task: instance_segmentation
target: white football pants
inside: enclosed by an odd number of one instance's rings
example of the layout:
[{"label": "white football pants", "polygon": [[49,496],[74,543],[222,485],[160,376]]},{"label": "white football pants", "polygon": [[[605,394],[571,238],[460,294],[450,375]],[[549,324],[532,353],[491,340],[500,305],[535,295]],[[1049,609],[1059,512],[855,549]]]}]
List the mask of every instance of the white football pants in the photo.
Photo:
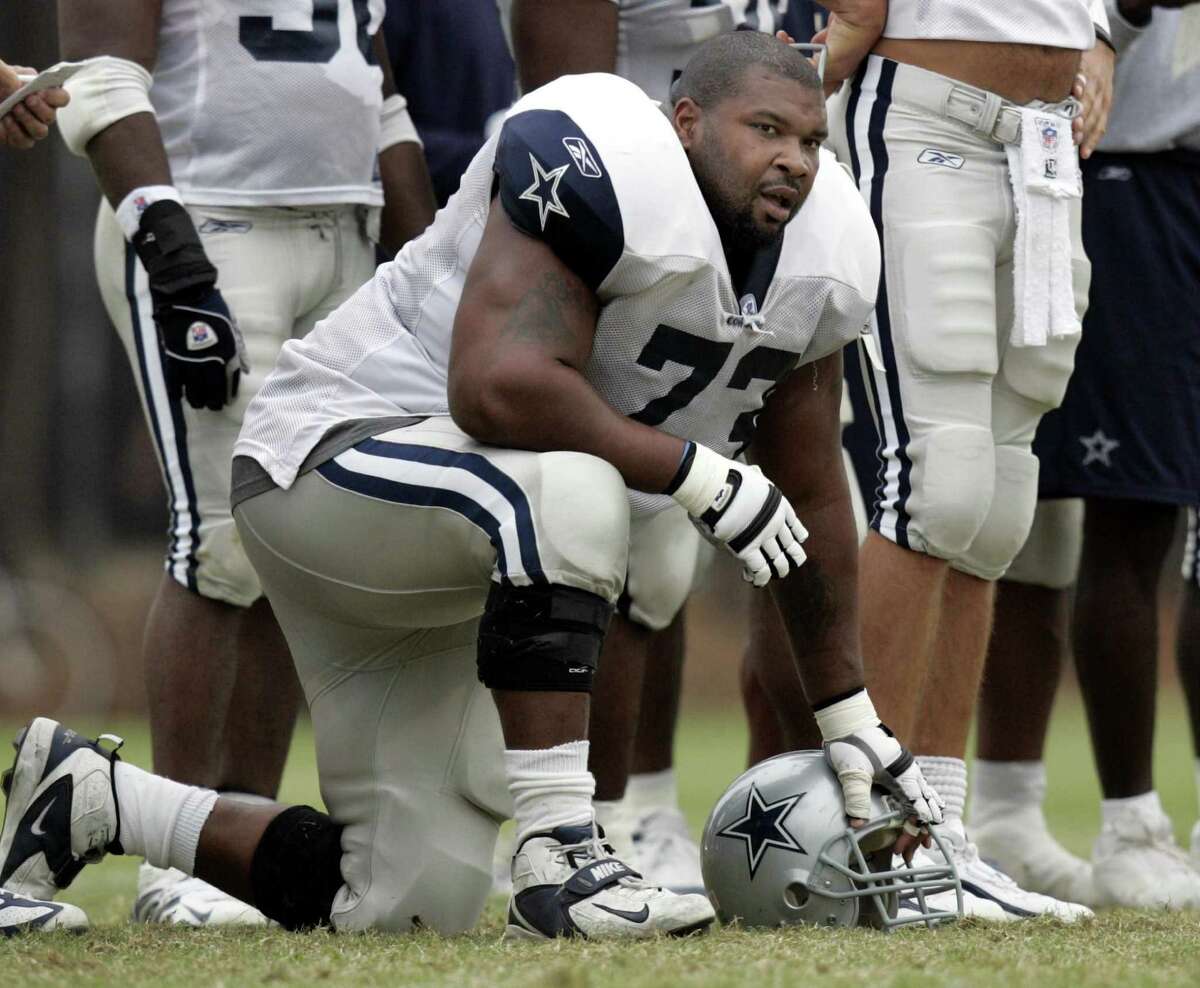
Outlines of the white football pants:
[{"label": "white football pants", "polygon": [[166,485],[170,522],[166,569],[178,583],[210,598],[245,607],[261,596],[260,584],[242,549],[229,510],[231,457],[245,408],[273,367],[283,342],[304,335],[372,276],[375,250],[366,236],[360,207],[194,207],[189,209],[209,259],[218,269],[218,286],[243,334],[251,370],[241,378],[238,398],[219,412],[193,409],[185,400],[173,401],[166,394],[146,272],[124,236],[107,201],[101,204],[95,234],[96,269],[103,301],[130,361]]}]

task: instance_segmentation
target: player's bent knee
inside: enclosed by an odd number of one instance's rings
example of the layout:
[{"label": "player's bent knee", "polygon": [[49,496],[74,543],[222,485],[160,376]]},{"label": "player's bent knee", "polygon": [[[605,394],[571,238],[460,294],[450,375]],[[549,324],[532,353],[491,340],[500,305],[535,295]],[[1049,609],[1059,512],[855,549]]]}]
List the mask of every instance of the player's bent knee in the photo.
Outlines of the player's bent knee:
[{"label": "player's bent knee", "polygon": [[954,568],[986,580],[995,580],[1003,576],[1027,539],[1032,524],[1037,502],[1038,460],[1029,450],[1010,446],[998,446],[995,451],[995,492],[988,515],[968,550],[952,563]]},{"label": "player's bent knee", "polygon": [[479,680],[491,690],[591,692],[601,647],[614,606],[596,594],[572,587],[551,584],[521,587],[493,584],[479,626],[477,662]]},{"label": "player's bent knee", "polygon": [[909,502],[910,532],[915,528],[923,540],[925,552],[951,561],[963,554],[974,542],[991,508],[995,473],[995,445],[990,431],[979,427],[948,425],[938,427],[924,437],[919,447],[919,457],[914,456],[914,492]]},{"label": "player's bent knee", "polygon": [[600,458],[576,452],[551,452],[538,455],[541,476],[536,507],[538,548],[544,573],[549,581],[588,590],[615,604],[623,588],[627,567],[630,515],[627,487],[615,467]]},{"label": "player's bent knee", "polygon": [[341,840],[342,828],[326,815],[306,806],[288,808],[272,820],[263,834],[253,856],[250,875],[255,907],[289,931],[328,925],[335,896],[343,884],[340,866],[342,854]]}]

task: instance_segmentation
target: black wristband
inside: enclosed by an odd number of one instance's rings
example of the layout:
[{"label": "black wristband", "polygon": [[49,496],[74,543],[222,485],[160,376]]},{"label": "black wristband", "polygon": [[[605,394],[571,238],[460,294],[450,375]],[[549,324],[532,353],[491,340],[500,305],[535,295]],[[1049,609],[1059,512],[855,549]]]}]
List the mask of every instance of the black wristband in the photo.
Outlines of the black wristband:
[{"label": "black wristband", "polygon": [[695,459],[696,449],[696,444],[689,440],[686,444],[680,463],[674,475],[663,493],[672,496],[679,488],[687,476]]},{"label": "black wristband", "polygon": [[1103,43],[1109,47],[1115,54],[1116,50],[1111,34],[1099,24],[1094,24],[1094,30],[1098,41]]},{"label": "black wristband", "polygon": [[217,281],[217,271],[208,259],[190,216],[182,205],[170,200],[161,200],[152,204],[143,212],[132,243],[148,274],[151,291],[160,295],[177,296],[212,287]]}]

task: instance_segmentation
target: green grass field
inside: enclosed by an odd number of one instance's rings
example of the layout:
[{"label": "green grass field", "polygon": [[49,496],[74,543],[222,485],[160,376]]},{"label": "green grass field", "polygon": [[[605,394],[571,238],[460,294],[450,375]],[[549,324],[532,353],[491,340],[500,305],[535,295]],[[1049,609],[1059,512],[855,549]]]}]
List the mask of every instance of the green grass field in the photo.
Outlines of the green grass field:
[{"label": "green grass field", "polygon": [[[291,934],[276,930],[219,931],[135,927],[126,922],[134,893],[136,862],[112,858],[84,872],[67,897],[87,910],[96,929],[83,936],[57,935],[1,941],[2,985],[335,985],[454,986],[510,985],[525,988],[639,988],[643,986],[788,986],[792,985],[997,986],[1200,985],[1200,915],[1124,912],[1102,914],[1097,921],[1073,929],[1047,921],[991,926],[968,923],[932,932],[908,931],[888,937],[870,931],[786,930],[766,933],[722,928],[704,937],[626,945],[580,944],[507,944],[500,941],[503,902],[493,902],[475,934],[465,937]],[[1082,711],[1071,694],[1065,694],[1056,715],[1049,753],[1051,826],[1070,849],[1086,854],[1098,828],[1098,795]],[[679,745],[682,800],[697,832],[710,806],[744,763],[745,737],[739,715],[685,711]],[[1160,709],[1157,782],[1184,844],[1197,813],[1191,754],[1181,700],[1165,691]],[[290,801],[318,801],[309,734],[300,730],[284,782],[283,797]],[[124,755],[144,765],[149,755],[145,725],[84,722],[71,725],[82,731],[114,730],[128,738]]]}]

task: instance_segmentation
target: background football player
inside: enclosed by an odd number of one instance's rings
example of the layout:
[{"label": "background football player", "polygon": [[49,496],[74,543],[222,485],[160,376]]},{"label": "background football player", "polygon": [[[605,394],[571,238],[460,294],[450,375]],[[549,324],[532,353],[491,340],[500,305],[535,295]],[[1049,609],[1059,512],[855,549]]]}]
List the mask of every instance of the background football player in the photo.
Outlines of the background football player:
[{"label": "background football player", "polygon": [[[1085,908],[1026,893],[979,860],[961,825],[966,783],[965,749],[991,624],[992,588],[1025,539],[1036,499],[1036,462],[1029,449],[1037,422],[1063,395],[1079,330],[1073,299],[1082,299],[1088,268],[1079,242],[1072,138],[1083,139],[1085,150],[1099,139],[1113,52],[1100,41],[1087,109],[1072,122],[1054,108],[1076,90],[1081,53],[1096,46],[1095,12],[1085,3],[1030,2],[1018,8],[943,0],[931,4],[861,1],[833,11],[828,32],[828,82],[848,81],[830,104],[832,143],[853,171],[878,226],[884,255],[884,278],[870,341],[873,398],[881,435],[881,472],[870,533],[862,551],[863,636],[870,683],[888,696],[888,713],[920,739],[915,750],[948,803],[946,828],[968,896],[968,913],[1000,920],[1048,912],[1067,920],[1088,914]],[[1039,233],[1054,230],[1053,272],[1024,263]],[[1013,192],[1012,174],[1030,174],[1030,193]]]},{"label": "background football player", "polygon": [[[1200,7],[1180,2],[1110,1],[1109,13],[1118,52],[1117,81],[1110,128],[1083,169],[1083,239],[1095,273],[1076,366],[1061,409],[1046,416],[1036,435],[1041,502],[1033,534],[1002,586],[981,703],[972,828],[983,852],[1031,887],[1108,906],[1200,908],[1200,876],[1177,845],[1154,786],[1152,763],[1158,672],[1159,605],[1165,559],[1174,543],[1182,510],[1200,497],[1200,238]],[[1049,834],[1040,810],[1046,782],[1041,753],[1068,639],[1086,706],[1102,791],[1101,824],[1091,866],[1063,850]],[[1196,726],[1196,644],[1185,626],[1180,632],[1179,665]],[[1068,587],[1077,579],[1073,615]]]},{"label": "background football player", "polygon": [[[371,276],[375,256],[367,226],[382,206],[381,243],[393,251],[429,223],[433,204],[417,135],[377,58],[376,35],[383,16],[384,0],[292,0],[264,16],[256,3],[63,0],[59,5],[61,47],[67,60],[104,56],[69,81],[73,104],[59,120],[68,147],[89,157],[104,195],[95,235],[96,268],[104,303],[127,352],[162,467],[171,519],[165,571],[147,622],[144,658],[155,769],[172,779],[263,799],[276,793],[300,696],[287,647],[237,536],[229,511],[230,458],[243,413],[285,340],[302,335]],[[175,872],[164,874],[148,866],[141,871],[135,918],[193,923],[262,920],[256,913]]]}]

